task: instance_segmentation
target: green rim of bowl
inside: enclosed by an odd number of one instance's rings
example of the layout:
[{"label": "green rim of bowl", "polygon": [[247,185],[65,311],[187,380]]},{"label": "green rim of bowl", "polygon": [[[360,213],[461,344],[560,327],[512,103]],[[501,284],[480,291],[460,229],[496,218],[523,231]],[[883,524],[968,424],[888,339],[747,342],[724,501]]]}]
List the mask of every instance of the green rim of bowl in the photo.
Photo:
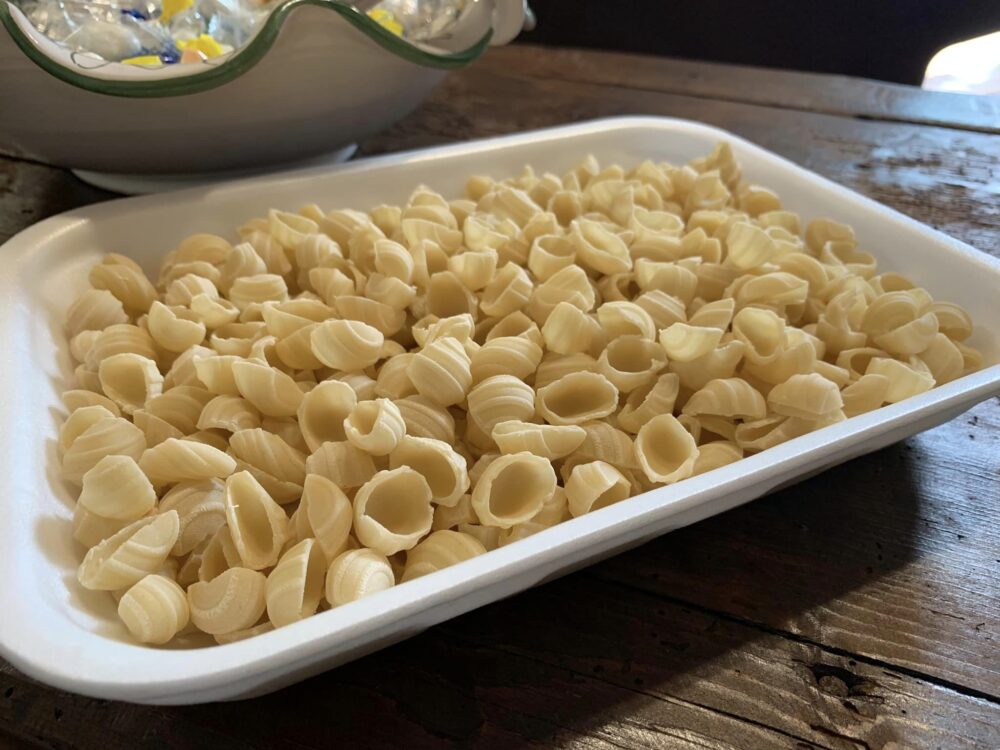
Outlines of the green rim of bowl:
[{"label": "green rim of bowl", "polygon": [[191,75],[149,81],[135,80],[106,80],[93,77],[57,62],[41,51],[14,21],[6,0],[0,0],[0,21],[17,45],[31,61],[56,78],[83,89],[105,95],[142,98],[179,96],[201,92],[227,83],[241,76],[260,61],[273,44],[287,16],[299,6],[312,5],[328,9],[339,14],[360,31],[388,51],[410,62],[427,67],[451,69],[467,65],[481,56],[489,45],[492,29],[468,49],[454,53],[436,54],[408,43],[353,7],[331,0],[288,0],[275,8],[249,43],[222,64]]}]

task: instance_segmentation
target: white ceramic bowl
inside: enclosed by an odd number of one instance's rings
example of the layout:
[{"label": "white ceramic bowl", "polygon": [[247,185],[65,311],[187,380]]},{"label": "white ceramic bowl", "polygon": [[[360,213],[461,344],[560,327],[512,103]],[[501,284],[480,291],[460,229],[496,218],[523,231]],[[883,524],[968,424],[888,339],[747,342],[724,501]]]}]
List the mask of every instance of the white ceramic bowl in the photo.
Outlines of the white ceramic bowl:
[{"label": "white ceramic bowl", "polygon": [[[6,351],[0,365],[0,532],[0,654],[30,676],[59,687],[99,697],[145,703],[190,703],[247,697],[279,688],[412,635],[432,625],[742,503],[947,420],[1000,391],[1000,262],[724,131],[692,122],[654,118],[621,118],[366,160],[331,169],[312,170],[157,196],[110,202],[50,218],[16,236],[1,248],[0,295],[6,302],[0,328]],[[836,424],[718,469],[563,523],[488,554],[240,643],[187,651],[146,648],[131,644],[107,594],[82,590],[74,574],[83,552],[71,539],[72,495],[59,478],[56,440],[63,411],[58,397],[72,371],[63,325],[67,304],[87,286],[87,270],[107,248],[128,253],[152,272],[166,251],[192,231],[231,233],[233,228],[273,206],[290,210],[314,200],[329,208],[404,202],[414,186],[424,182],[452,196],[460,193],[468,174],[516,175],[526,163],[560,175],[589,152],[604,162],[635,163],[645,158],[683,162],[709,151],[719,139],[729,139],[749,179],[777,190],[787,207],[809,217],[826,216],[850,223],[884,269],[904,272],[938,297],[962,302],[978,325],[971,342],[985,354],[986,368],[905,401]]]},{"label": "white ceramic bowl", "polygon": [[492,29],[471,23],[448,41],[448,51],[426,49],[405,42],[363,14],[333,0],[287,0],[275,8],[247,45],[234,53],[198,64],[164,66],[153,70],[99,60],[67,50],[36,31],[21,11],[5,0],[0,4],[0,69],[0,151],[71,168],[120,173],[203,173],[285,163],[327,153],[383,129],[415,108],[450,69],[467,65],[483,53],[489,44],[507,43],[522,28],[525,0],[470,0],[480,17],[492,11]]}]

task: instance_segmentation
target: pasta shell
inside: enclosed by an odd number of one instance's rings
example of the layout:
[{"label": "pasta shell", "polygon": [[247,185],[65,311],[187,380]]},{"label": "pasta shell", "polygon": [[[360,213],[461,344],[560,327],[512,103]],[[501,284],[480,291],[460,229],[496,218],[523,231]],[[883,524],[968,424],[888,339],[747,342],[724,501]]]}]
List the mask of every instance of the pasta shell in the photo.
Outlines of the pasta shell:
[{"label": "pasta shell", "polygon": [[630,392],[617,417],[617,424],[625,431],[634,434],[648,421],[659,414],[672,413],[678,394],[680,381],[676,373],[661,374],[654,382],[650,382]]},{"label": "pasta shell", "polygon": [[939,331],[954,341],[964,341],[972,334],[973,326],[970,316],[964,309],[957,305],[945,302],[935,302],[929,306],[928,311],[938,319]]},{"label": "pasta shell", "polygon": [[695,461],[691,476],[696,476],[735,462],[743,458],[743,449],[734,442],[724,440],[705,443],[698,445],[699,454]]},{"label": "pasta shell", "polygon": [[83,343],[81,339],[88,337],[93,338],[86,352],[78,351],[84,357],[77,357],[91,369],[98,370],[101,362],[106,359],[118,354],[137,354],[155,362],[158,358],[153,339],[146,329],[128,324],[114,324],[99,332],[93,331],[84,331],[71,341],[71,350],[80,348]]},{"label": "pasta shell", "polygon": [[775,242],[764,230],[752,224],[745,222],[740,222],[733,225],[726,238],[727,254],[727,262],[738,269],[745,271],[758,267],[772,260],[776,256],[778,250]]},{"label": "pasta shell", "polygon": [[205,405],[197,421],[197,428],[201,430],[214,429],[220,429],[232,432],[260,427],[260,414],[254,406],[244,399],[236,396],[216,396]]},{"label": "pasta shell", "polygon": [[214,396],[206,389],[194,386],[184,385],[175,387],[149,400],[145,407],[148,412],[162,419],[176,428],[184,434],[189,434],[197,429],[197,422],[205,407]]},{"label": "pasta shell", "polygon": [[303,399],[303,393],[289,375],[268,365],[252,361],[241,360],[233,363],[232,371],[237,390],[248,401],[262,414],[273,417],[281,417],[295,415]]},{"label": "pasta shell", "polygon": [[546,353],[535,374],[534,383],[536,391],[558,380],[565,375],[577,372],[598,372],[598,361],[588,354],[580,353],[561,355],[553,353]]},{"label": "pasta shell", "polygon": [[405,313],[386,304],[360,296],[346,295],[337,297],[332,301],[337,312],[343,319],[362,323],[378,331],[384,336],[392,336],[400,330],[405,322]]},{"label": "pasta shell", "polygon": [[626,244],[622,239],[598,222],[582,218],[574,219],[570,227],[569,236],[575,247],[578,262],[587,269],[604,274],[611,274],[629,271],[632,267],[632,260]]},{"label": "pasta shell", "polygon": [[107,456],[127,456],[135,460],[140,459],[146,446],[144,435],[140,429],[124,418],[110,417],[106,416],[88,425],[73,439],[62,458],[62,475],[64,479],[78,485],[82,484],[83,476]]},{"label": "pasta shell", "polygon": [[407,434],[414,437],[431,438],[450,444],[454,443],[456,426],[454,418],[446,408],[422,396],[415,395],[403,398],[395,402],[398,409],[405,422]]},{"label": "pasta shell", "polygon": [[83,488],[78,501],[88,511],[102,517],[117,520],[135,520],[145,515],[155,507],[157,497],[153,487],[133,458],[121,455],[110,455],[104,457],[92,468],[83,475],[82,484]]},{"label": "pasta shell", "polygon": [[652,341],[656,339],[656,328],[653,320],[649,313],[636,303],[627,301],[614,301],[605,303],[598,308],[597,313],[598,321],[608,337],[612,339],[625,336],[637,336]]},{"label": "pasta shell", "polygon": [[345,421],[358,403],[356,393],[347,383],[331,380],[319,384],[303,397],[298,410],[299,424],[307,446],[313,451],[317,450],[323,442],[345,440],[346,436],[344,428]]},{"label": "pasta shell", "polygon": [[300,485],[304,482],[306,471],[306,458],[304,454],[292,447],[279,436],[258,427],[234,433],[230,439],[230,449],[234,457],[280,480]]},{"label": "pasta shell", "polygon": [[160,394],[162,390],[163,378],[153,360],[137,354],[122,353],[109,357],[101,361],[98,371],[101,387],[105,394],[121,407],[122,411],[129,414],[140,408],[151,398]]},{"label": "pasta shell", "polygon": [[642,258],[635,262],[635,277],[639,288],[646,292],[657,290],[671,296],[679,298],[685,305],[690,303],[694,298],[698,285],[698,277],[694,271],[675,262],[660,262]]},{"label": "pasta shell", "polygon": [[395,449],[406,433],[406,424],[397,406],[390,400],[382,398],[359,403],[343,421],[343,427],[347,440],[360,449],[372,455],[387,455]]},{"label": "pasta shell", "polygon": [[93,288],[111,292],[122,304],[128,315],[137,316],[146,312],[157,297],[156,289],[139,266],[116,263],[109,263],[105,261],[91,268],[88,279]]},{"label": "pasta shell", "polygon": [[722,329],[698,326],[678,322],[660,331],[659,341],[669,359],[684,362],[688,362],[704,356],[714,350],[720,342],[723,334]]},{"label": "pasta shell", "polygon": [[[794,375],[783,383],[774,386],[768,394],[767,403],[775,413],[793,417],[816,420],[839,410],[844,406],[838,385],[816,373]],[[764,417],[762,412],[758,418]]]},{"label": "pasta shell", "polygon": [[197,580],[204,582],[212,580],[230,568],[243,566],[242,561],[234,543],[228,526],[222,525],[211,538],[201,553],[201,558],[197,573]]},{"label": "pasta shell", "polygon": [[887,377],[890,382],[885,398],[886,402],[893,404],[919,394],[925,392],[934,386],[935,382],[929,371],[924,371],[897,360],[879,357],[871,359],[864,374],[878,374]]},{"label": "pasta shell", "polygon": [[[119,416],[100,403],[76,409],[62,425],[59,436],[59,448],[64,451],[69,449],[75,441],[79,437],[89,428],[102,420],[114,418]],[[116,412],[118,407],[112,403]]]},{"label": "pasta shell", "polygon": [[605,422],[597,421],[586,423],[582,427],[587,435],[573,455],[579,458],[603,461],[621,469],[638,469],[639,465],[636,460],[633,440],[624,432]]},{"label": "pasta shell", "polygon": [[655,289],[641,293],[634,301],[638,306],[647,312],[652,319],[657,329],[667,328],[675,322],[685,322],[686,318],[685,303],[678,298],[659,290]]},{"label": "pasta shell", "polygon": [[68,411],[72,414],[81,409],[92,406],[100,406],[107,410],[111,415],[116,417],[121,416],[120,410],[116,404],[105,396],[90,391],[77,389],[71,389],[62,393],[61,398]]},{"label": "pasta shell", "polygon": [[878,374],[864,375],[841,391],[844,412],[849,418],[881,407],[885,402],[890,385],[890,381],[888,377]]},{"label": "pasta shell", "polygon": [[155,645],[161,645],[169,641],[188,625],[190,615],[187,597],[184,590],[175,582],[161,575],[148,575],[132,586],[119,601],[118,614],[130,632],[138,641]]},{"label": "pasta shell", "polygon": [[321,550],[315,539],[304,539],[284,553],[274,569],[267,577],[265,585],[265,599],[268,618],[275,627],[282,627],[314,614],[324,593],[325,578],[328,566]]},{"label": "pasta shell", "polygon": [[610,341],[598,360],[598,371],[621,392],[628,393],[654,380],[659,372],[666,366],[667,360],[663,347],[653,341],[637,336],[621,336]]},{"label": "pasta shell", "polygon": [[526,338],[540,347],[544,344],[541,332],[537,324],[523,312],[517,311],[498,319],[488,319],[482,322],[493,322],[485,338],[486,342],[502,337],[515,337]]},{"label": "pasta shell", "polygon": [[306,473],[321,474],[343,489],[351,489],[360,486],[372,478],[376,470],[371,456],[346,441],[332,441],[323,443],[306,460]]},{"label": "pasta shell", "polygon": [[353,521],[353,511],[351,503],[337,485],[327,478],[317,474],[309,474],[306,478],[299,513],[303,512],[312,536],[316,539],[327,561],[331,561],[347,548],[348,540]]},{"label": "pasta shell", "polygon": [[472,383],[471,361],[460,342],[451,338],[443,338],[429,344],[414,356],[407,365],[406,374],[421,395],[444,406],[456,404],[463,401]]},{"label": "pasta shell", "polygon": [[209,581],[192,584],[187,592],[191,621],[201,631],[215,635],[222,635],[250,628],[259,620],[266,607],[265,593],[266,579],[264,575],[256,571],[241,567],[233,567]]},{"label": "pasta shell", "polygon": [[698,455],[698,450],[694,439],[674,416],[667,414],[662,414],[651,419],[639,430],[635,442],[636,456],[645,475],[651,482],[674,483],[690,476]]},{"label": "pasta shell", "polygon": [[414,547],[420,539],[430,531],[433,518],[431,489],[423,475],[408,466],[402,466],[389,470],[384,470],[376,474],[358,490],[354,500],[354,530],[361,544],[384,555],[391,555]]},{"label": "pasta shell", "polygon": [[521,309],[528,301],[532,293],[533,287],[532,281],[525,270],[515,263],[507,263],[496,274],[482,291],[480,298],[480,308],[486,315],[502,317]]},{"label": "pasta shell", "polygon": [[543,283],[536,287],[531,294],[527,312],[537,324],[542,325],[557,305],[563,301],[577,307],[583,312],[590,312],[596,303],[596,296],[594,286],[581,267],[573,265],[560,270]]},{"label": "pasta shell", "polygon": [[927,349],[938,332],[938,319],[933,313],[929,312],[917,318],[884,334],[874,337],[873,341],[876,346],[891,354],[898,356],[906,356],[921,353]]},{"label": "pasta shell", "polygon": [[549,460],[524,452],[497,457],[483,471],[472,491],[472,505],[481,523],[486,526],[505,528],[530,520],[551,496],[556,489],[556,475]]},{"label": "pasta shell", "polygon": [[320,324],[311,334],[313,353],[326,366],[341,370],[350,371],[362,370],[376,362],[384,340],[383,333],[367,324],[354,320],[329,320]]},{"label": "pasta shell", "polygon": [[563,236],[553,234],[551,235],[541,235],[533,240],[529,253],[527,263],[529,269],[536,279],[543,282],[562,269],[575,263],[576,255],[576,247],[570,239]]},{"label": "pasta shell", "polygon": [[760,365],[770,364],[780,356],[787,339],[785,320],[770,310],[751,308],[743,308],[733,318],[732,328],[734,337],[745,345],[745,355],[748,361]]},{"label": "pasta shell", "polygon": [[450,530],[440,530],[432,533],[407,553],[406,563],[402,577],[403,582],[409,581],[451,566],[485,553],[486,549],[478,539],[467,534]]},{"label": "pasta shell", "polygon": [[66,313],[66,325],[68,334],[71,338],[86,330],[102,330],[114,324],[127,323],[129,319],[121,301],[108,291],[100,289],[89,289],[84,292],[71,304]]},{"label": "pasta shell", "polygon": [[87,549],[90,549],[129,525],[132,521],[125,520],[121,521],[103,518],[87,511],[83,506],[76,504],[72,520],[72,531],[73,538]]},{"label": "pasta shell", "polygon": [[243,564],[250,569],[259,570],[276,564],[282,547],[288,535],[288,520],[283,510],[268,494],[260,484],[249,472],[241,471],[226,479],[225,494],[225,507],[228,526],[235,547]]},{"label": "pasta shell", "polygon": [[761,419],[766,415],[767,407],[764,397],[745,380],[739,378],[713,379],[691,396],[682,408],[682,413],[693,416],[703,415],[713,415],[748,420]]},{"label": "pasta shell", "polygon": [[89,550],[78,570],[78,581],[87,589],[112,591],[130,586],[149,574],[158,570],[169,555],[179,532],[179,520],[176,512],[170,511],[163,514],[140,518]]},{"label": "pasta shell", "polygon": [[616,409],[618,402],[618,390],[604,375],[591,372],[572,372],[541,388],[536,392],[536,411],[551,425],[572,425],[603,418],[609,415]]},{"label": "pasta shell", "polygon": [[180,482],[162,497],[159,507],[159,512],[177,511],[179,519],[179,530],[178,537],[171,551],[172,556],[181,556],[189,553],[212,538],[226,522],[224,495],[225,483],[218,479],[210,479],[197,482]]},{"label": "pasta shell", "polygon": [[342,553],[331,564],[327,572],[325,587],[326,600],[335,607],[354,601],[390,588],[396,583],[392,567],[386,557],[370,549],[357,549]]},{"label": "pasta shell", "polygon": [[920,353],[920,358],[928,368],[938,385],[942,385],[953,380],[962,375],[965,369],[965,361],[962,353],[954,341],[942,333],[938,333],[933,338],[927,348]]},{"label": "pasta shell", "polygon": [[523,380],[531,376],[537,368],[542,358],[543,353],[540,344],[528,337],[518,335],[491,338],[470,357],[470,372],[474,383],[479,383],[488,378],[501,375],[507,375]]},{"label": "pasta shell", "polygon": [[234,364],[243,361],[241,357],[230,355],[223,356],[207,356],[193,359],[193,365],[198,380],[209,392],[219,395],[241,396],[241,392],[237,386],[234,373]]},{"label": "pasta shell", "polygon": [[570,514],[575,517],[603,508],[628,498],[631,493],[631,484],[614,466],[603,461],[595,461],[578,465],[573,469],[566,483],[566,495]]},{"label": "pasta shell", "polygon": [[434,439],[405,436],[389,457],[390,468],[409,467],[421,474],[430,487],[432,500],[435,504],[449,506],[456,504],[469,487],[470,482],[465,459],[448,444]]},{"label": "pasta shell", "polygon": [[735,308],[735,301],[731,299],[722,299],[707,303],[698,308],[691,316],[688,323],[692,326],[715,328],[725,331],[733,320]]},{"label": "pasta shell", "polygon": [[533,417],[535,412],[534,393],[530,386],[510,375],[498,375],[483,380],[468,393],[468,415],[485,434],[489,435],[497,423],[513,419],[527,420]]},{"label": "pasta shell", "polygon": [[232,457],[207,444],[191,441],[172,438],[144,451],[138,459],[139,466],[154,485],[158,486],[186,480],[197,480],[228,477],[235,469],[236,464]]},{"label": "pasta shell", "polygon": [[735,442],[745,451],[759,452],[805,434],[813,429],[813,422],[794,417],[786,417],[782,415],[775,415],[759,420],[744,423],[737,426],[735,434]]},{"label": "pasta shell", "polygon": [[580,447],[588,433],[581,427],[573,425],[560,426],[537,424],[517,420],[501,421],[494,426],[491,435],[503,454],[512,454],[522,452],[527,452],[552,460],[565,457]]}]

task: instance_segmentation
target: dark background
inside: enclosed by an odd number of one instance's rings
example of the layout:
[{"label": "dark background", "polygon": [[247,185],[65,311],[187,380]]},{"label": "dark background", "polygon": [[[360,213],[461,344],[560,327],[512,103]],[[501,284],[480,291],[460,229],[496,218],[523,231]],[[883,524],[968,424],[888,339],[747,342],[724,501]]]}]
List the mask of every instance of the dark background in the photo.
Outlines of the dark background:
[{"label": "dark background", "polygon": [[522,34],[519,41],[556,45],[637,52],[696,59],[851,75],[917,85],[921,84],[925,67],[935,52],[952,43],[1000,29],[1000,0],[755,0],[739,2],[732,0],[530,0],[538,21],[536,30]]}]

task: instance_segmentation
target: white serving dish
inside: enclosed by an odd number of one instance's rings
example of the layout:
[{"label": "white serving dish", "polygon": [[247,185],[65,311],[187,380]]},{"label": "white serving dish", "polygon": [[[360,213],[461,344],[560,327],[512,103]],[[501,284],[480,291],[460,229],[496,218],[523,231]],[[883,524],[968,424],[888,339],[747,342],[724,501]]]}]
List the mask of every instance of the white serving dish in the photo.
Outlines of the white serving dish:
[{"label": "white serving dish", "polygon": [[[1000,391],[1000,262],[726,132],[689,121],[654,118],[618,118],[365,160],[330,169],[291,173],[153,197],[126,199],[61,214],[22,232],[1,249],[0,292],[5,301],[0,326],[7,353],[0,365],[0,421],[6,427],[0,438],[0,653],[28,675],[60,688],[99,697],[155,704],[182,704],[248,697],[274,690],[410,636],[434,624],[726,510],[825,469],[948,420]],[[808,216],[825,215],[850,223],[884,268],[907,273],[940,298],[961,302],[980,325],[972,341],[986,355],[987,368],[904,402],[828,427],[731,465],[568,522],[468,562],[250,640],[198,650],[158,650],[129,644],[106,594],[94,595],[78,586],[74,573],[82,553],[70,538],[71,496],[58,478],[54,445],[61,414],[59,395],[71,368],[61,324],[67,303],[86,285],[86,270],[104,250],[128,253],[151,269],[184,236],[194,231],[225,232],[272,206],[292,209],[313,200],[331,208],[403,201],[415,185],[424,182],[456,195],[469,174],[512,175],[525,164],[561,173],[588,152],[607,162],[632,163],[647,157],[681,162],[709,151],[717,140],[730,139],[747,176],[778,191],[789,207]]]}]

